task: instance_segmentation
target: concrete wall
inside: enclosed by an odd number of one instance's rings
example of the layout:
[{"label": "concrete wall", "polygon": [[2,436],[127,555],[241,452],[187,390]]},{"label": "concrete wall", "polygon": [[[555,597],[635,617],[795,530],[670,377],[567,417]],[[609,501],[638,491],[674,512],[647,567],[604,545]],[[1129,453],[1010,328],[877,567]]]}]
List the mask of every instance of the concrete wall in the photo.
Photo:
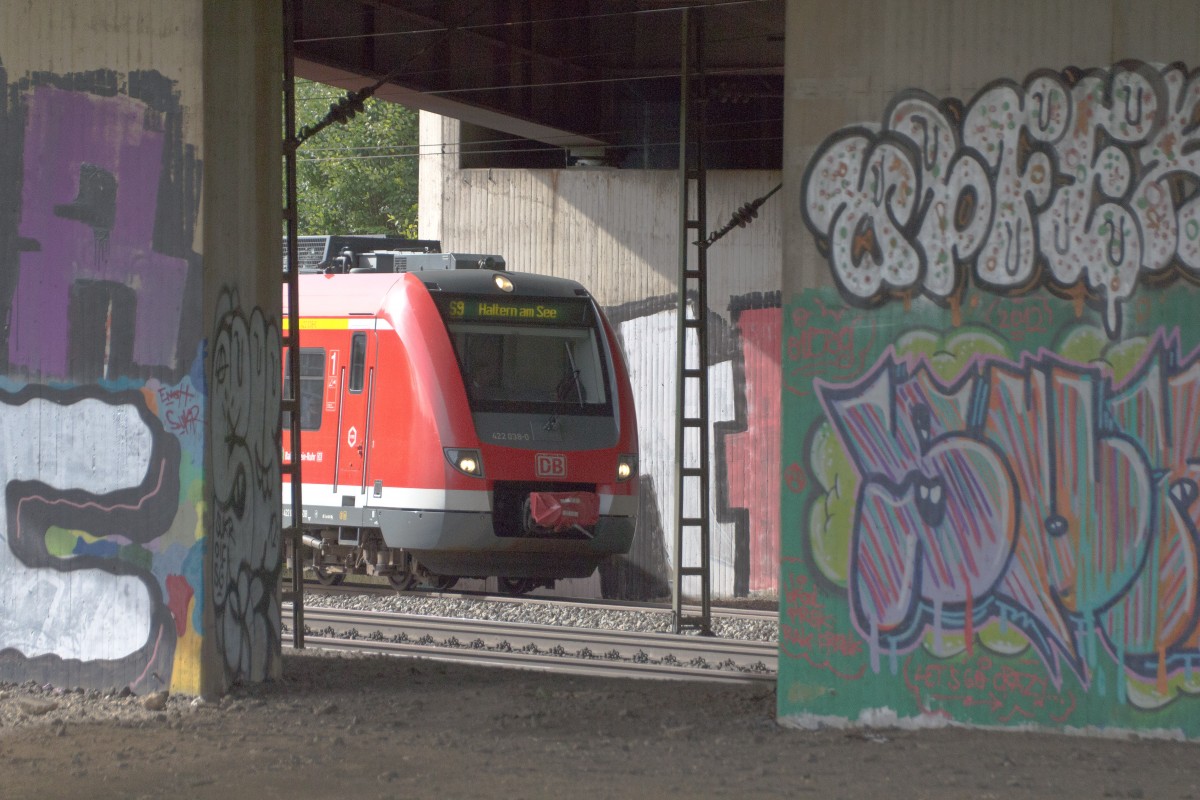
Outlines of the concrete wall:
[{"label": "concrete wall", "polygon": [[[0,6],[0,316],[0,480],[7,502],[0,523],[0,679],[211,694],[236,679],[261,679],[278,672],[278,611],[272,579],[278,576],[278,465],[278,332],[279,136],[280,12],[274,3],[185,0],[103,3],[64,1]],[[255,276],[257,264],[271,264],[270,281]]]},{"label": "concrete wall", "polygon": [[[585,582],[559,583],[563,591],[620,597],[661,597],[669,595],[673,554],[675,383],[675,314],[678,261],[678,176],[674,171],[633,171],[587,168],[544,170],[458,169],[458,122],[423,113],[419,236],[441,240],[446,251],[501,253],[511,269],[574,278],[589,288],[619,330],[632,373],[639,423],[642,505],[632,554]],[[735,229],[709,249],[710,401],[713,483],[711,494],[713,594],[719,596],[774,593],[776,587],[778,486],[773,465],[778,453],[779,297],[782,204],[778,194],[764,204],[752,226]],[[780,180],[773,171],[713,171],[708,174],[708,215],[710,231],[722,226],[737,208],[770,192]],[[687,564],[698,563],[698,542],[685,542]]]},{"label": "concrete wall", "polygon": [[1200,734],[1195,702],[1200,602],[1200,472],[1200,330],[1193,324],[1200,273],[1200,159],[1195,152],[1200,86],[1200,6],[1176,2],[794,2],[788,6],[785,190],[788,194],[784,275],[780,717],[801,724],[817,719],[907,720],[1098,729],[1163,729],[1191,737]]}]

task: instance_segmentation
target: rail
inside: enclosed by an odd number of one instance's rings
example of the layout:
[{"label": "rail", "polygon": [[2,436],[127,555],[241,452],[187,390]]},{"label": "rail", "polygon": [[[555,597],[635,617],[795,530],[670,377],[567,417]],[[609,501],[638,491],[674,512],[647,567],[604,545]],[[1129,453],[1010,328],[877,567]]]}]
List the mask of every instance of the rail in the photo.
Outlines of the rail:
[{"label": "rail", "polygon": [[406,655],[440,660],[594,675],[731,682],[774,682],[777,664],[777,645],[772,642],[751,642],[732,639],[582,628],[558,625],[507,622],[309,607],[306,611],[306,646],[366,654]]}]

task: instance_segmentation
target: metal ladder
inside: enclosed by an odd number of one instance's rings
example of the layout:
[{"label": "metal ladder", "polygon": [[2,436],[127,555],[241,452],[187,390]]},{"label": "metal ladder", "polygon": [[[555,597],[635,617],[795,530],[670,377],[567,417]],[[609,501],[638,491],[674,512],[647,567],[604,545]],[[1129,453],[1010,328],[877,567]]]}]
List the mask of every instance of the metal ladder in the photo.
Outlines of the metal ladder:
[{"label": "metal ladder", "polygon": [[[703,10],[689,7],[681,15],[679,195],[679,269],[677,313],[674,569],[673,598],[674,633],[679,633],[685,628],[697,628],[702,635],[712,635],[711,619],[709,446],[706,221],[706,177],[703,158],[706,101],[703,53]],[[684,578],[694,576],[700,579],[700,615],[684,615],[682,601]],[[685,530],[699,537],[699,565],[684,565]],[[690,405],[696,408],[695,416],[686,416]]]},{"label": "metal ladder", "polygon": [[291,590],[282,593],[282,601],[292,603],[292,622],[293,648],[304,648],[304,604],[302,544],[302,495],[299,394],[300,390],[298,263],[298,231],[296,169],[296,154],[299,143],[296,135],[294,67],[294,40],[296,20],[294,0],[284,0],[284,73],[283,77],[285,128],[284,132],[285,204],[283,214],[286,230],[287,254],[287,270],[283,277],[288,300],[288,310],[282,344],[289,356],[287,363],[290,393],[281,398],[281,408],[290,421],[285,440],[290,446],[291,459],[286,462],[280,452],[281,477],[290,477],[292,517],[290,525],[283,527],[283,536],[290,538],[292,557]]}]

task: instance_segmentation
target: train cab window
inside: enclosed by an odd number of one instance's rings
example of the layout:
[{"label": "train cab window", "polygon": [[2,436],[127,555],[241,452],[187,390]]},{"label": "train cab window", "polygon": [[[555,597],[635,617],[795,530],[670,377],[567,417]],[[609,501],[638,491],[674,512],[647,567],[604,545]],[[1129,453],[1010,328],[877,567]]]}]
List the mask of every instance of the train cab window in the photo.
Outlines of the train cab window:
[{"label": "train cab window", "polygon": [[[302,430],[318,430],[321,426],[323,403],[325,350],[320,348],[300,348],[300,390],[299,394],[300,414],[300,426]],[[291,350],[286,353],[285,363],[283,397],[291,397],[290,376],[290,366]],[[285,412],[282,422],[285,428],[290,427],[290,415]]]},{"label": "train cab window", "polygon": [[364,386],[366,351],[366,333],[360,332],[352,335],[348,391],[352,393],[362,393]]},{"label": "train cab window", "polygon": [[595,328],[536,325],[504,325],[477,323],[451,323],[450,328],[472,406],[477,410],[542,411],[556,413],[600,414],[611,413],[607,375]]}]

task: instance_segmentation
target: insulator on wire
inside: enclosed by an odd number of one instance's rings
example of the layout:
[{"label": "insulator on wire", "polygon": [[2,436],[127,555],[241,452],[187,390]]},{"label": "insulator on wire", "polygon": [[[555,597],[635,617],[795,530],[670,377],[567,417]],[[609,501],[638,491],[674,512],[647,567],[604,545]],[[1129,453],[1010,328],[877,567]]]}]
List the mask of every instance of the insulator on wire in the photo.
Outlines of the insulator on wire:
[{"label": "insulator on wire", "polygon": [[364,109],[366,100],[372,96],[378,86],[369,86],[354,92],[350,92],[335,103],[331,104],[325,117],[313,125],[305,126],[300,130],[295,138],[295,147],[299,145],[334,122],[346,124],[358,113]]},{"label": "insulator on wire", "polygon": [[757,215],[757,209],[762,204],[762,199],[746,204],[734,212],[732,221],[740,227],[746,227]]},{"label": "insulator on wire", "polygon": [[361,91],[349,93],[337,102],[330,105],[329,116],[331,120],[345,125],[359,112],[363,111],[367,94]]},{"label": "insulator on wire", "polygon": [[758,209],[774,194],[782,187],[781,183],[765,195],[743,205],[732,214],[729,222],[721,228],[708,236],[706,240],[694,242],[697,246],[709,247],[735,227],[747,227],[757,216]]}]

